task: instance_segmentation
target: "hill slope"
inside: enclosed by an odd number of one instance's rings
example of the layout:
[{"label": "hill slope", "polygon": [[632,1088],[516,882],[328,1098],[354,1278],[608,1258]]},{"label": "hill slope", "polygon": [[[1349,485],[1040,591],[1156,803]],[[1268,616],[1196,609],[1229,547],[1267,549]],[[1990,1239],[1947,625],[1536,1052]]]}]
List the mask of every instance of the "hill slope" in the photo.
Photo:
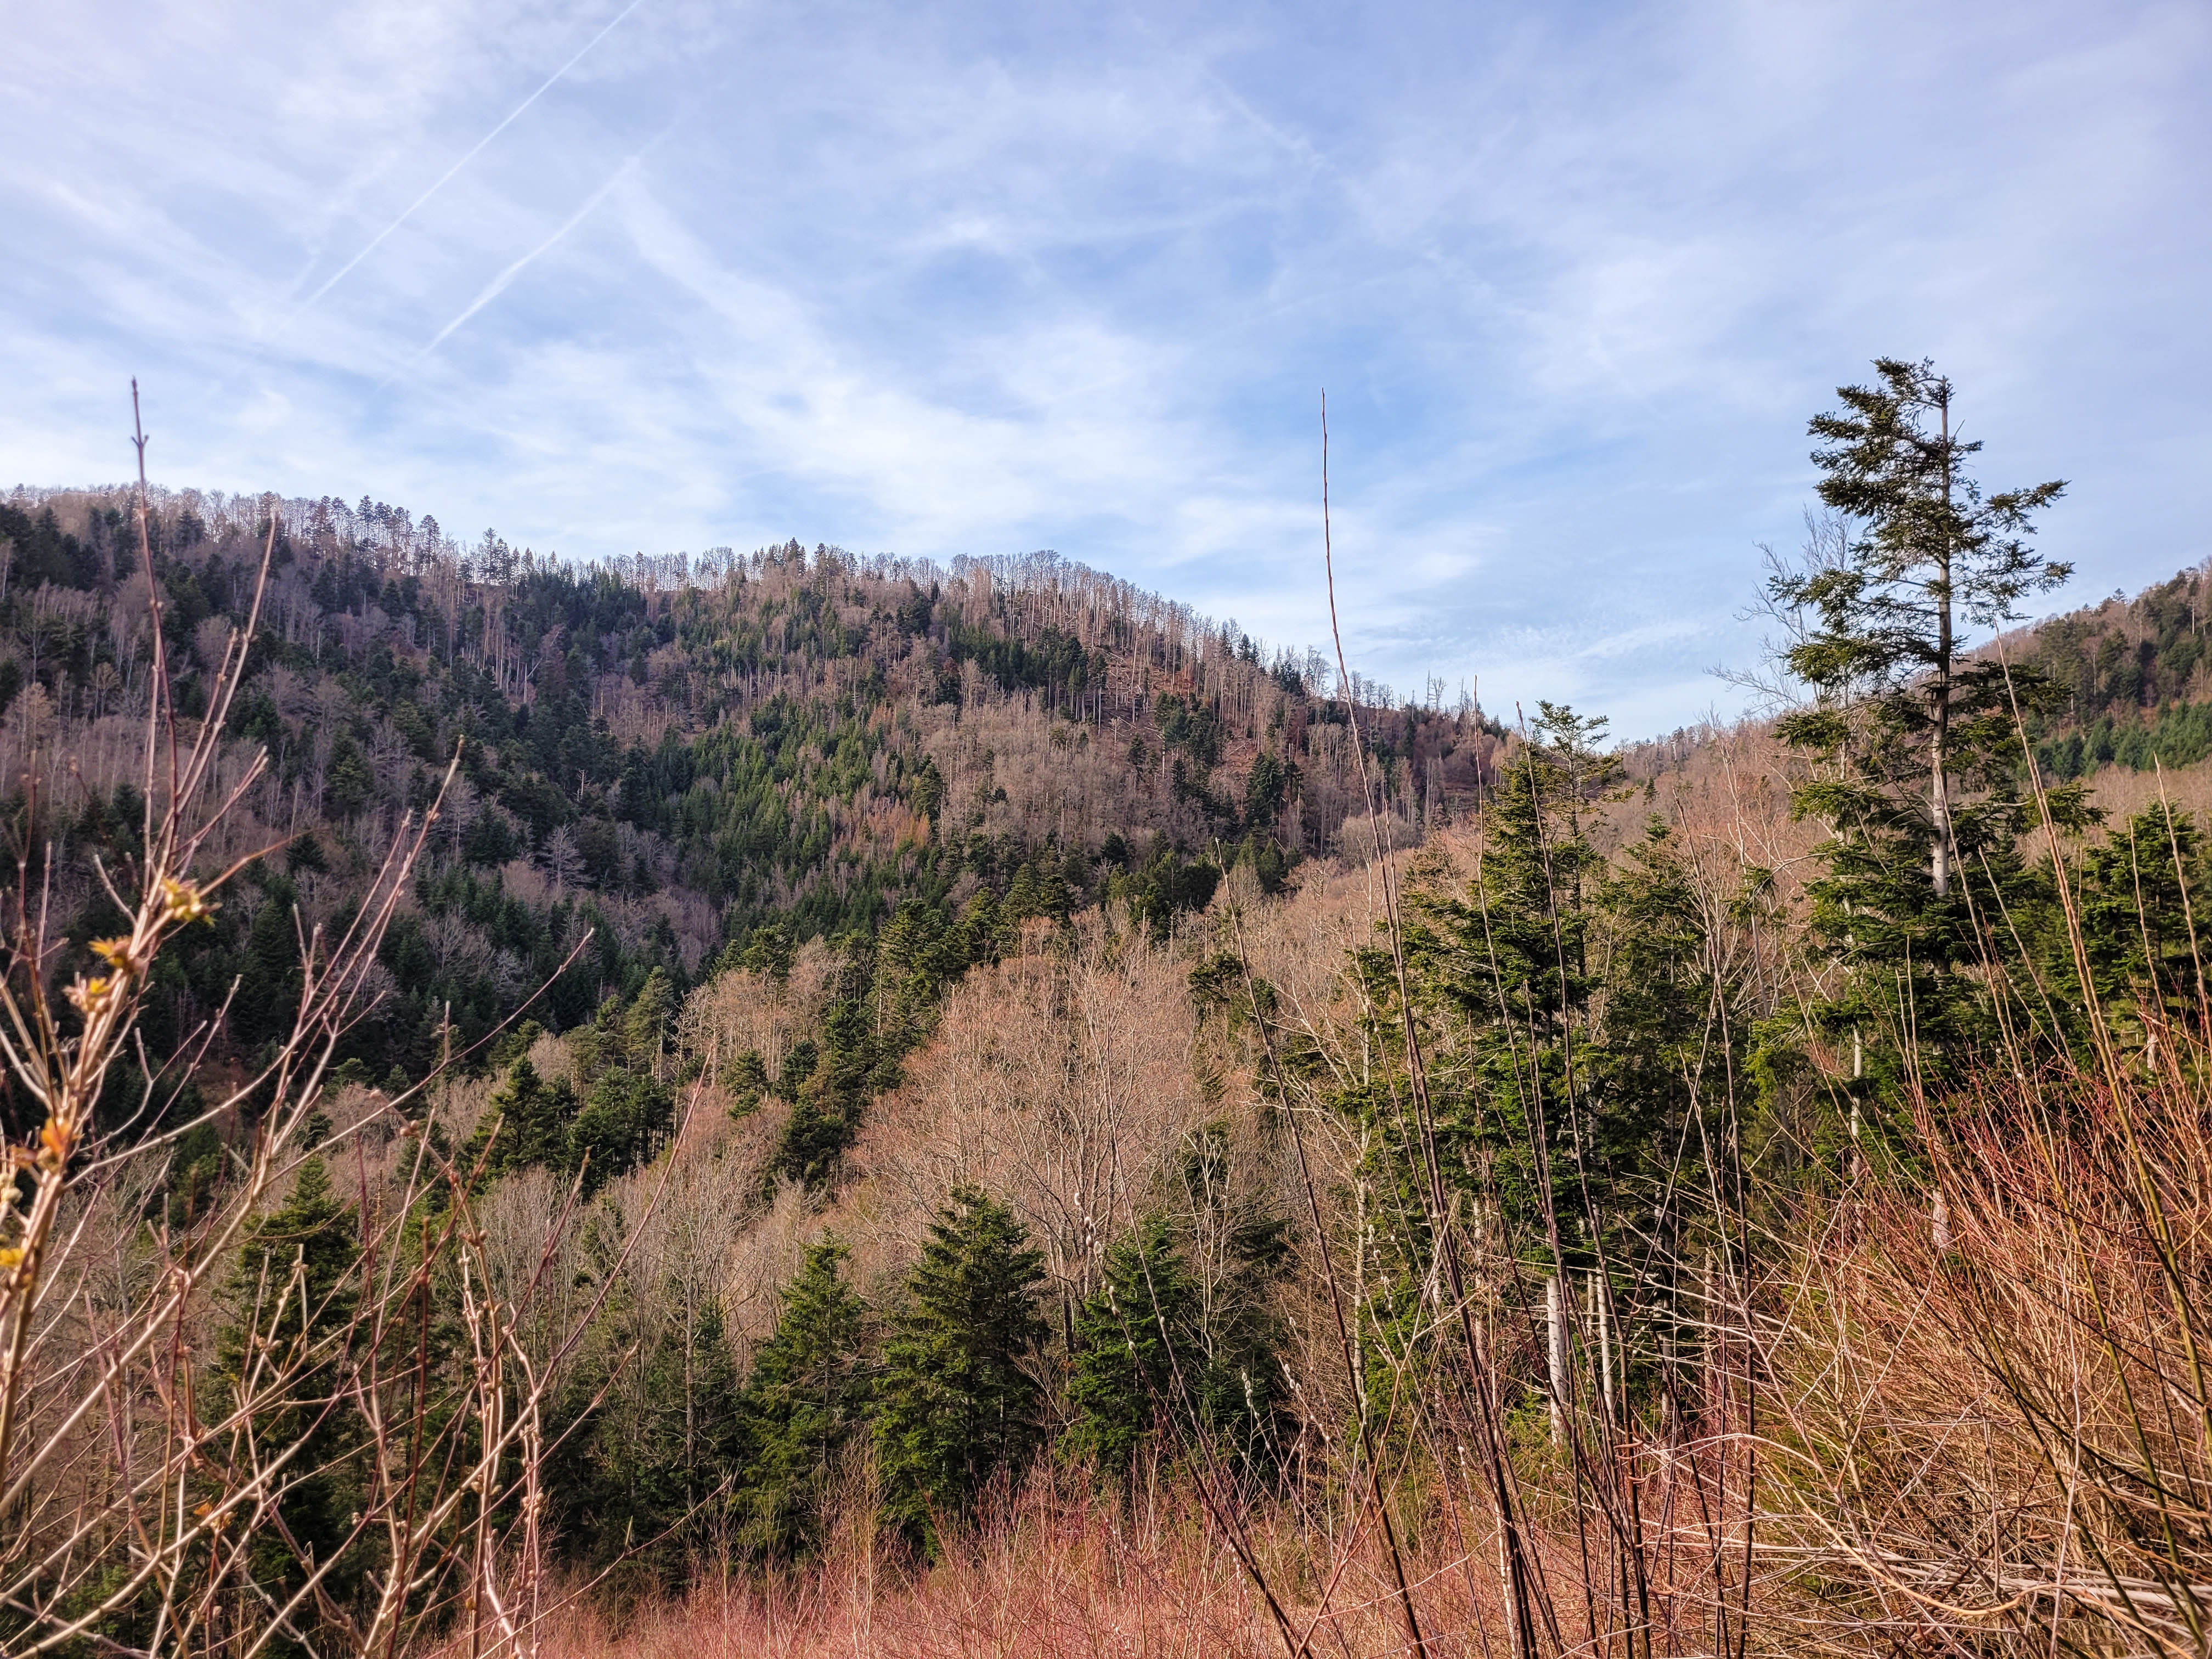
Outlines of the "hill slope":
[{"label": "hill slope", "polygon": [[[898,908],[933,938],[966,923],[970,956],[1026,915],[1064,914],[1117,896],[1161,927],[1241,862],[1270,888],[1364,809],[1340,702],[1317,656],[1267,655],[1237,630],[1051,555],[938,568],[799,546],[581,568],[514,550],[491,532],[466,549],[398,508],[327,499],[278,503],[275,562],[237,729],[237,767],[260,744],[273,763],[223,853],[280,841],[184,962],[156,1045],[222,1007],[241,974],[276,992],[233,1005],[226,1028],[241,1057],[282,1029],[296,983],[293,909],[311,924],[341,915],[403,813],[426,808],[457,745],[460,765],[415,897],[384,951],[392,981],[380,1016],[348,1040],[362,1065],[420,1076],[447,1041],[471,1045],[550,977],[533,1016],[557,1031],[588,1019],[611,995],[634,999],[657,969],[679,991],[755,939],[870,934]],[[0,742],[18,859],[52,842],[58,896],[85,940],[100,923],[92,860],[122,855],[134,825],[154,611],[122,492],[17,493],[0,508]],[[268,504],[188,491],[159,495],[152,530],[165,637],[187,713],[204,705],[207,672],[252,601]],[[1464,806],[1494,773],[1500,734],[1473,709],[1389,708],[1363,707],[1386,810],[1415,821]]]}]

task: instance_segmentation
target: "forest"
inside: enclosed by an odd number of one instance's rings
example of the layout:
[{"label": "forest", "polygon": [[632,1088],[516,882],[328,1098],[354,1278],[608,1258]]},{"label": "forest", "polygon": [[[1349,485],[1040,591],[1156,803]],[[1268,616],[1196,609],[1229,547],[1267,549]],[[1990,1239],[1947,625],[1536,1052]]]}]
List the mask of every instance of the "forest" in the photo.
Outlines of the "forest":
[{"label": "forest", "polygon": [[2202,1652],[2212,1622],[2211,1010],[2197,929],[2212,902],[2212,672],[2203,639],[2208,568],[2052,618],[2034,612],[2073,573],[2035,545],[2067,486],[1988,487],[1932,366],[1886,358],[1812,421],[1806,545],[1744,575],[1773,632],[1745,720],[1623,743],[1601,715],[1547,701],[1508,724],[1433,679],[1413,698],[1050,554],[933,565],[799,544],[577,565],[384,504],[125,487],[0,497],[1,1127],[0,1652],[81,1655],[1094,1654],[1603,1656]]}]

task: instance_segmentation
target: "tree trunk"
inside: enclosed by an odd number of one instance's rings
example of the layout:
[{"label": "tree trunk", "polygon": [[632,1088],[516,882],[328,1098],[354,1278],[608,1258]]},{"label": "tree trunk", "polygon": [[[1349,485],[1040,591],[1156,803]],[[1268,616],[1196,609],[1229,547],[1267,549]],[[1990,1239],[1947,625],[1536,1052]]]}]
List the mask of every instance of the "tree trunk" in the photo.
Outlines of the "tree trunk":
[{"label": "tree trunk", "polygon": [[1601,1274],[1593,1273],[1591,1279],[1593,1320],[1599,1344],[1601,1420],[1609,1425],[1612,1420],[1613,1394],[1613,1358],[1607,1285]]},{"label": "tree trunk", "polygon": [[1546,1306],[1547,1327],[1547,1351],[1551,1425],[1555,1445],[1565,1443],[1565,1413],[1569,1389],[1568,1339],[1565,1288],[1562,1276],[1556,1272],[1546,1279]]},{"label": "tree trunk", "polygon": [[1946,770],[1950,718],[1954,636],[1951,583],[1954,550],[1950,527],[1952,477],[1955,464],[1949,445],[1948,395],[1942,403],[1944,520],[1939,560],[1941,584],[1938,593],[1939,631],[1935,681],[1934,738],[1932,748],[1931,804],[1934,833],[1931,874],[1935,895],[1939,900],[1948,897],[1951,874],[1952,830]]}]

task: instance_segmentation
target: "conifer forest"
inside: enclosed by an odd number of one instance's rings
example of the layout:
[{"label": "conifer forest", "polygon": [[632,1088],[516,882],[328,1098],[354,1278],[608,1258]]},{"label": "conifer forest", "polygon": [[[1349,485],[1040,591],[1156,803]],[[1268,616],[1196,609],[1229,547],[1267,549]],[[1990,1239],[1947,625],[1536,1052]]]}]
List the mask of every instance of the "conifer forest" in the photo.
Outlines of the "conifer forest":
[{"label": "conifer forest", "polygon": [[752,1655],[1480,1656],[1480,1659],[2203,1655],[2212,1631],[2212,569],[2052,617],[2067,567],[2039,550],[2074,499],[1958,434],[1952,383],[1929,362],[1881,358],[1808,418],[1804,544],[1741,570],[1771,641],[1747,719],[1622,742],[1601,709],[1390,690],[1329,648],[1283,647],[1054,554],[929,563],[799,544],[578,564],[379,501],[223,495],[144,483],[0,495],[0,1653],[415,1659]]}]

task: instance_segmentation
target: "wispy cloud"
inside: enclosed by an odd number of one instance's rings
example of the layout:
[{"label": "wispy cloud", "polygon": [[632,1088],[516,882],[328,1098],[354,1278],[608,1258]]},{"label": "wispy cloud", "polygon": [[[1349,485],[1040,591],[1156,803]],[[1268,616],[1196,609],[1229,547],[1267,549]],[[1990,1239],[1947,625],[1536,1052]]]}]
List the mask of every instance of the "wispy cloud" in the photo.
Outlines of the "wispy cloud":
[{"label": "wispy cloud", "polygon": [[[39,482],[118,474],[116,389],[138,372],[161,420],[160,466],[175,482],[374,495],[578,556],[798,537],[931,556],[1053,546],[1294,643],[1322,638],[1315,397],[1329,386],[1340,598],[1361,671],[1404,685],[1480,678],[1487,696],[1570,696],[1639,731],[1696,716],[1719,690],[1698,671],[1757,648],[1732,616],[1757,577],[1757,542],[1789,542],[1810,484],[1803,420],[1878,352],[1932,353],[1960,380],[1994,481],[2074,477],[2046,538],[2096,592],[2153,577],[2206,553],[2212,325],[2197,297],[2212,232],[2189,183],[2208,167],[2212,16],[2169,0],[1916,10],[1884,0],[1792,8],[1608,0],[1564,12],[1421,3],[1351,19],[1309,0],[1050,13],[998,3],[939,9],[849,0],[801,9],[581,0],[381,0],[325,15],[238,0],[131,15],[92,0],[27,14],[0,68],[0,210],[22,256],[0,265],[0,471]],[[70,65],[98,58],[112,96],[74,96]]]},{"label": "wispy cloud", "polygon": [[643,158],[663,133],[631,154],[547,237],[505,267],[477,292],[467,305],[433,336],[416,355],[414,361],[421,362],[503,293],[527,267],[552,249],[587,217]]},{"label": "wispy cloud", "polygon": [[642,0],[632,0],[570,58],[532,91],[435,180],[298,304],[292,316],[312,307],[434,198],[493,142],[584,58],[592,50],[642,3]]}]

